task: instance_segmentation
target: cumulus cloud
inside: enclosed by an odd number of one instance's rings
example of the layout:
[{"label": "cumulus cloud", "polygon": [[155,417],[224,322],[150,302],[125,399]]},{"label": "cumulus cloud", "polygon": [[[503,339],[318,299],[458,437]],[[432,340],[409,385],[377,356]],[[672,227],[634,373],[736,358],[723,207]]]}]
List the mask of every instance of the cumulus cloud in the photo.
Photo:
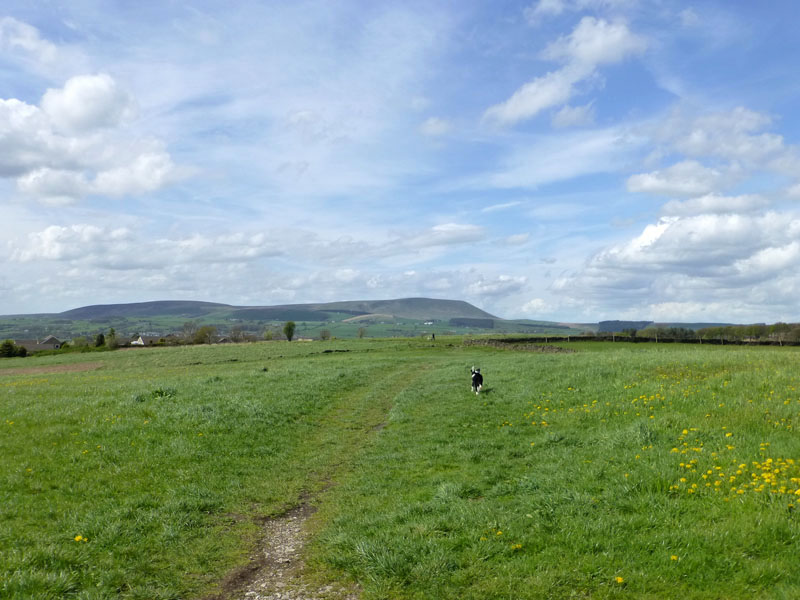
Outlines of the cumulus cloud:
[{"label": "cumulus cloud", "polygon": [[41,108],[50,119],[57,131],[69,134],[85,132],[106,128],[114,127],[136,114],[132,97],[126,92],[107,74],[83,75],[70,78],[62,88],[48,89],[42,98]]},{"label": "cumulus cloud", "polygon": [[157,142],[152,142],[147,149],[142,148],[126,163],[98,173],[89,192],[100,195],[121,196],[132,194],[140,194],[154,191],[163,187],[180,177],[181,170],[176,167],[167,151]]},{"label": "cumulus cloud", "polygon": [[86,195],[91,187],[89,182],[83,173],[62,169],[53,169],[46,167],[42,167],[21,175],[17,180],[17,188],[26,194],[34,197],[46,199],[51,204],[69,204],[76,198]]},{"label": "cumulus cloud", "polygon": [[466,291],[468,295],[476,297],[497,296],[503,296],[521,291],[522,290],[528,278],[521,276],[500,275],[493,278],[487,278],[479,274],[476,279],[467,286]]},{"label": "cumulus cloud", "polygon": [[503,125],[510,125],[533,117],[545,109],[566,103],[574,94],[577,84],[591,77],[599,66],[619,62],[631,56],[642,52],[647,46],[643,37],[633,33],[624,22],[612,22],[588,16],[583,18],[569,36],[563,36],[546,47],[541,58],[565,63],[561,68],[536,78],[525,84],[508,99],[487,109],[483,119]]},{"label": "cumulus cloud", "polygon": [[633,175],[627,179],[627,189],[631,192],[644,192],[662,195],[694,196],[706,194],[716,191],[722,186],[731,184],[730,179],[719,170],[706,167],[694,160],[686,160],[675,164],[667,168],[649,173]]},{"label": "cumulus cloud", "polygon": [[0,155],[0,176],[15,179],[18,189],[27,196],[49,203],[67,203],[88,195],[122,196],[147,192],[161,188],[184,174],[173,162],[163,143],[157,140],[133,137],[122,128],[123,123],[134,115],[134,104],[130,95],[122,90],[110,76],[101,74],[94,76],[79,76],[68,79],[62,88],[47,90],[38,106],[15,99],[0,99],[0,144],[5,150]]},{"label": "cumulus cloud", "polygon": [[527,302],[522,307],[522,312],[528,314],[538,314],[553,312],[553,304],[541,298],[534,298]]},{"label": "cumulus cloud", "polygon": [[671,149],[692,158],[713,157],[737,162],[746,168],[767,168],[792,174],[798,166],[797,149],[786,144],[781,135],[765,131],[773,124],[770,116],[742,107],[738,107],[731,110],[711,112],[697,115],[687,115],[683,110],[677,109],[653,129],[654,140],[665,144]]},{"label": "cumulus cloud", "polygon": [[[571,297],[582,297],[608,307],[640,310],[650,306],[675,307],[697,303],[726,302],[728,309],[725,313],[729,319],[735,314],[749,314],[750,319],[765,319],[764,306],[768,301],[772,312],[785,309],[796,310],[796,300],[792,297],[800,288],[800,216],[772,212],[751,216],[728,213],[662,217],[658,222],[645,227],[640,235],[626,242],[609,247],[595,254],[581,270],[557,279],[554,289]],[[669,316],[671,320],[686,320],[688,314],[677,312]]]}]

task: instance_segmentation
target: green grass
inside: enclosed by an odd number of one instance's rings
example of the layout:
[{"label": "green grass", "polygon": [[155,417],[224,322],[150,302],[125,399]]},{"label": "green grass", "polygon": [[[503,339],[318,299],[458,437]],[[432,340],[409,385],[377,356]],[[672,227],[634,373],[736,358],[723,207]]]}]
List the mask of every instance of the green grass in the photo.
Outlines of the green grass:
[{"label": "green grass", "polygon": [[[0,598],[189,598],[207,596],[231,569],[244,563],[257,538],[259,519],[285,511],[305,497],[316,498],[308,577],[358,582],[365,598],[793,598],[800,595],[799,536],[800,441],[794,428],[800,413],[797,349],[565,343],[575,354],[542,354],[463,346],[457,338],[436,340],[358,340],[323,343],[277,343],[171,348],[2,360],[0,375]],[[77,365],[88,362],[97,370],[4,374],[7,369]],[[469,392],[469,365],[481,366],[487,385],[480,397]]]}]

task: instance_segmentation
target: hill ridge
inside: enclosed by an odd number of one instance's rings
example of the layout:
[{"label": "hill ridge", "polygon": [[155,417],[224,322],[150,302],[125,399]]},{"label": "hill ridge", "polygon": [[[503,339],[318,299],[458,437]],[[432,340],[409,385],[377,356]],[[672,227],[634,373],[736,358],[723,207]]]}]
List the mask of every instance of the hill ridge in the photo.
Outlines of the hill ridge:
[{"label": "hill ridge", "polygon": [[375,300],[359,300],[271,305],[259,305],[247,306],[189,300],[163,300],[143,302],[88,305],[53,314],[61,318],[82,319],[93,319],[115,317],[139,317],[169,315],[193,318],[221,311],[232,311],[239,313],[294,310],[298,311],[327,312],[343,312],[358,315],[378,313],[389,314],[402,318],[423,319],[446,319],[460,317],[498,319],[494,316],[465,301],[416,297]]}]

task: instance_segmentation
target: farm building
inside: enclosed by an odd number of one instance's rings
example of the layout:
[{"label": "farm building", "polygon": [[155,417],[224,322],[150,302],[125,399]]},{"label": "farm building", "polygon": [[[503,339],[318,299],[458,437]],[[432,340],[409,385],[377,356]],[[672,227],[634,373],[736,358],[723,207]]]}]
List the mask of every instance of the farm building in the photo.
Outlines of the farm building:
[{"label": "farm building", "polygon": [[29,353],[44,350],[57,350],[61,348],[63,342],[51,335],[50,335],[41,340],[14,340],[14,343],[18,346],[24,347]]}]

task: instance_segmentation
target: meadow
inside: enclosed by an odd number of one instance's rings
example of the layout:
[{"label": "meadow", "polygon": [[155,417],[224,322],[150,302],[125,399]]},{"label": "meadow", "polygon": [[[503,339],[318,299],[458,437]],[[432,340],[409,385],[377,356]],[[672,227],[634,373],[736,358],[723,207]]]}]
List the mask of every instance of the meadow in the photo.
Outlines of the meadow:
[{"label": "meadow", "polygon": [[[306,500],[316,506],[306,568],[309,580],[351,583],[367,598],[799,598],[800,572],[796,567],[800,541],[800,441],[794,428],[800,416],[799,352],[794,348],[592,343],[562,344],[573,352],[541,353],[462,345],[460,338],[400,339],[178,347],[2,360],[0,368],[0,598],[208,598],[226,575],[247,561],[264,521]],[[474,364],[485,374],[485,389],[479,397],[469,392],[469,367]]]}]

